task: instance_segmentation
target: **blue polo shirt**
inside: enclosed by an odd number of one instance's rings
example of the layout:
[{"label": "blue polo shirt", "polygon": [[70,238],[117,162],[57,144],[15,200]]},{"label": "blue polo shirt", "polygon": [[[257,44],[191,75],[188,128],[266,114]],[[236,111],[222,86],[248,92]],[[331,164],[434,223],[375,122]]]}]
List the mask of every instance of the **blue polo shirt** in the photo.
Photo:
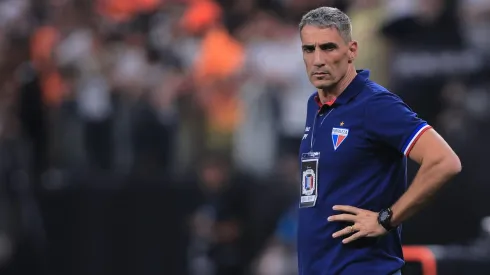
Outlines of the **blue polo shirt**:
[{"label": "blue polo shirt", "polygon": [[[402,268],[404,264],[401,239],[401,226],[384,236],[377,238],[363,238],[348,244],[341,243],[343,237],[333,239],[333,233],[349,225],[341,222],[328,222],[327,217],[340,213],[332,210],[333,205],[349,205],[377,212],[394,204],[407,188],[406,167],[408,154],[417,140],[430,126],[422,120],[396,95],[369,79],[369,70],[360,70],[355,78],[342,94],[330,105],[320,103],[316,91],[308,100],[305,132],[300,147],[300,157],[309,152],[319,152],[317,198],[314,207],[300,208],[297,243],[299,275],[388,275]],[[311,148],[313,134],[313,148]]]}]

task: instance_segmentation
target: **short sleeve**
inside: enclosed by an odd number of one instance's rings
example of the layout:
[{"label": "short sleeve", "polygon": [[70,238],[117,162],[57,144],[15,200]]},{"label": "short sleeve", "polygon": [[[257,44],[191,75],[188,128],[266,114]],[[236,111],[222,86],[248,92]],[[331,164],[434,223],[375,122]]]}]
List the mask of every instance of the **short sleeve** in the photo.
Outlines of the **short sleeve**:
[{"label": "short sleeve", "polygon": [[365,126],[368,139],[383,143],[395,149],[407,157],[416,142],[424,132],[432,127],[425,121],[421,119],[396,95],[389,92],[380,92],[372,97],[368,102],[366,108]]}]

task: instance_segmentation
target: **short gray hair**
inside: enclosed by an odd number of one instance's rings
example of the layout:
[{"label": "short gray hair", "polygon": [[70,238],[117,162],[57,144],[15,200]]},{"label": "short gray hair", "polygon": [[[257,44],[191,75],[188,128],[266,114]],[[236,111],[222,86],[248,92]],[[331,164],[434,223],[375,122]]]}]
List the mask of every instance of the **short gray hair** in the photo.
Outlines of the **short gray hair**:
[{"label": "short gray hair", "polygon": [[300,32],[305,25],[311,25],[323,28],[336,28],[339,32],[342,38],[347,42],[351,41],[352,37],[352,30],[351,21],[349,17],[344,13],[337,8],[329,7],[319,7],[308,12],[303,16],[300,22],[299,27]]}]

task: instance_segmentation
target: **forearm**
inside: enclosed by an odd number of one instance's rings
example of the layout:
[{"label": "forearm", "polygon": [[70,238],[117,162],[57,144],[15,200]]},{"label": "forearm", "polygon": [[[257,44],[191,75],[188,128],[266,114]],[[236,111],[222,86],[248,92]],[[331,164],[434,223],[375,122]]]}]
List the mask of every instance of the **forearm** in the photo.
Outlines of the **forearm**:
[{"label": "forearm", "polygon": [[412,183],[408,189],[391,208],[393,212],[392,225],[396,226],[409,218],[426,205],[438,190],[449,180],[460,171],[461,167],[459,160],[456,164],[452,159],[446,160],[442,159],[442,160],[424,163],[423,162]]}]

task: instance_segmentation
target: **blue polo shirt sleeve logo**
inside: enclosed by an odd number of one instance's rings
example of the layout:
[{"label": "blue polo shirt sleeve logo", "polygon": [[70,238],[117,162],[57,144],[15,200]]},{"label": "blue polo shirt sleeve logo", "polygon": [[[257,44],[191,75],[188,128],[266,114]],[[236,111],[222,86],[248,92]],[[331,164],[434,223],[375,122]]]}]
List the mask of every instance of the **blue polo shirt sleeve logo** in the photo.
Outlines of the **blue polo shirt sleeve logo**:
[{"label": "blue polo shirt sleeve logo", "polygon": [[349,133],[349,129],[343,128],[335,128],[335,126],[332,130],[332,138],[334,150],[338,150],[337,149],[343,142],[347,137]]}]

